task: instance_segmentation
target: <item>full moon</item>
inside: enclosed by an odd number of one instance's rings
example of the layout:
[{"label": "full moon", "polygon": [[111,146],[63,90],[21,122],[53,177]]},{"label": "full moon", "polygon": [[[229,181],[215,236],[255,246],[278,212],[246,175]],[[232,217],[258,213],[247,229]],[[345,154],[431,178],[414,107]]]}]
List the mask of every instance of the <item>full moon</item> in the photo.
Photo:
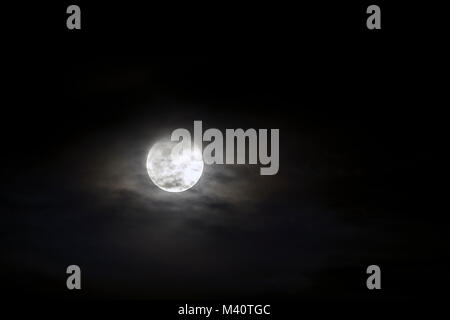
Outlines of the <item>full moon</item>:
[{"label": "full moon", "polygon": [[186,150],[186,148],[182,148],[180,143],[169,141],[167,142],[158,142],[154,144],[149,152],[147,159],[147,170],[152,182],[162,190],[170,192],[180,192],[188,190],[196,184],[202,175],[204,164],[201,150],[194,146],[192,150]]}]

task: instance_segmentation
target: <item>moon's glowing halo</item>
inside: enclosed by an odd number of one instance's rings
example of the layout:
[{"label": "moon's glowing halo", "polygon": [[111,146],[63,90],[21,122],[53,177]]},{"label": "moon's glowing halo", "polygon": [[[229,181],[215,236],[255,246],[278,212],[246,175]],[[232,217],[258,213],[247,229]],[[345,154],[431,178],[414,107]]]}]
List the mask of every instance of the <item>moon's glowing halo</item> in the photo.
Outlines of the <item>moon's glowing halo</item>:
[{"label": "moon's glowing halo", "polygon": [[179,142],[165,141],[161,141],[154,144],[148,153],[147,162],[147,171],[153,183],[161,189],[170,192],[180,192],[188,190],[196,184],[202,175],[204,164],[201,150],[196,145],[192,149],[183,147]]}]

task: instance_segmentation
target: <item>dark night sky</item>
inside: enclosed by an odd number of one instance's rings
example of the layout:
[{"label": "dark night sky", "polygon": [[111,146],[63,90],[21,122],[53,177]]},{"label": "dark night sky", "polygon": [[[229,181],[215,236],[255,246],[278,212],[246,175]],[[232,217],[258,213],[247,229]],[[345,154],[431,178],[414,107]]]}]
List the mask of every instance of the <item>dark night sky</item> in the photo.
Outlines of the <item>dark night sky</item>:
[{"label": "dark night sky", "polygon": [[[365,288],[365,268],[372,263],[382,267],[383,298],[414,298],[437,294],[439,271],[444,265],[446,226],[433,198],[438,196],[431,180],[438,174],[429,161],[438,142],[429,138],[440,133],[431,109],[439,103],[440,86],[427,87],[435,69],[432,61],[422,63],[414,42],[384,33],[376,37],[336,37],[335,32],[327,37],[304,36],[284,47],[279,43],[296,35],[295,29],[281,37],[252,37],[256,43],[244,45],[251,31],[246,24],[246,33],[235,39],[240,46],[232,47],[231,40],[198,44],[210,34],[192,41],[191,47],[155,42],[129,46],[143,35],[135,34],[131,39],[119,34],[116,40],[99,32],[79,35],[72,41],[52,42],[51,48],[14,64],[12,82],[19,84],[13,104],[4,111],[2,134],[7,155],[3,157],[1,198],[2,226],[1,264],[9,276],[1,283],[14,295],[66,296],[65,269],[68,264],[79,264],[83,271],[84,298],[166,298],[263,297],[333,299],[369,299],[374,295]],[[280,128],[280,170],[276,176],[259,176],[259,165],[207,165],[200,182],[192,189],[180,194],[164,193],[149,181],[144,162],[151,144],[180,127],[193,130],[193,120],[202,120],[205,128]],[[88,26],[96,27],[90,12]]]}]

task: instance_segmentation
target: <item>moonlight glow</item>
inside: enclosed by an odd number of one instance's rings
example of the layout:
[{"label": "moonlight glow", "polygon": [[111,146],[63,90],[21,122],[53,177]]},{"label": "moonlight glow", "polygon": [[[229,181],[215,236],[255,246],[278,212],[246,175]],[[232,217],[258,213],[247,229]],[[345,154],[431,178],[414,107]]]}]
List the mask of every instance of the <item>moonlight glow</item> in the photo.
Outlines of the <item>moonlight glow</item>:
[{"label": "moonlight glow", "polygon": [[194,186],[198,181],[202,175],[204,163],[203,162],[201,149],[195,147],[193,150],[182,148],[178,142],[170,142],[157,142],[151,149],[147,158],[147,171],[153,183],[163,190],[170,192],[182,192]]}]

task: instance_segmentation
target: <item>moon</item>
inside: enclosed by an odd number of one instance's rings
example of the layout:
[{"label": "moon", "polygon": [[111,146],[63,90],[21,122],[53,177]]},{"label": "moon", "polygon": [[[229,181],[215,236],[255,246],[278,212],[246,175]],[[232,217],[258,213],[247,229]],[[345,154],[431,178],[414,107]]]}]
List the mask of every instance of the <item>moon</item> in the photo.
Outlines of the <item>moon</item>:
[{"label": "moon", "polygon": [[201,150],[195,146],[192,148],[183,148],[179,142],[165,141],[154,143],[148,154],[147,161],[147,171],[153,183],[161,189],[168,192],[183,192],[193,187],[199,180],[203,172],[204,164]]}]

